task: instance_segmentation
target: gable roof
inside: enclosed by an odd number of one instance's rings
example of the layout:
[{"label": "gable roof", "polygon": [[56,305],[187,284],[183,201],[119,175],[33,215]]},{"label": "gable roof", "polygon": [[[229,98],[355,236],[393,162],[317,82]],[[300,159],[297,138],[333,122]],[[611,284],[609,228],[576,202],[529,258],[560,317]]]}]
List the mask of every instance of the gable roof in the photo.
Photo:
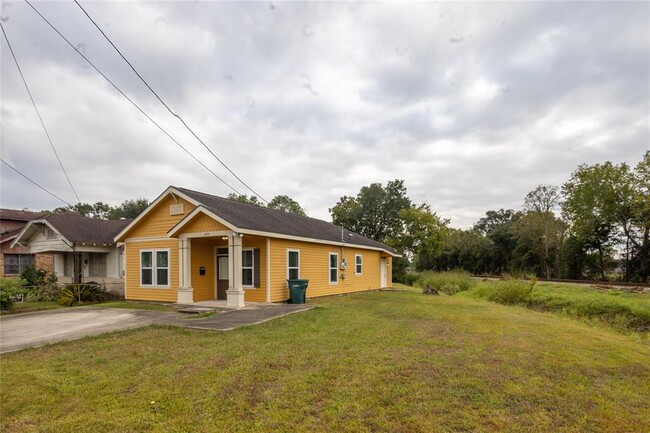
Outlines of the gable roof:
[{"label": "gable roof", "polygon": [[[139,215],[130,226],[134,225],[165,196],[170,193],[178,194],[198,207],[205,209],[211,214],[218,216],[220,221],[236,230],[250,234],[269,235],[274,234],[280,237],[299,238],[306,241],[315,240],[338,245],[356,246],[382,250],[394,256],[399,256],[396,250],[386,245],[322,220],[258,206],[183,188],[171,186],[151,204],[149,208]],[[116,240],[126,234],[128,227],[116,236]],[[191,214],[179,222],[176,227],[191,218]],[[173,232],[173,227],[168,233]]]},{"label": "gable roof", "polygon": [[70,242],[79,243],[98,243],[113,244],[115,235],[125,228],[133,219],[115,220],[105,220],[94,218],[85,217],[75,212],[65,212],[63,213],[51,214],[44,218],[48,223]]},{"label": "gable roof", "polygon": [[36,224],[43,224],[49,227],[56,232],[66,240],[71,243],[105,244],[110,245],[114,244],[114,236],[131,223],[132,219],[116,220],[104,220],[93,218],[85,217],[75,212],[64,212],[48,215],[43,218],[32,220],[20,231],[12,245],[19,243],[24,235],[30,233],[25,237],[30,239]]}]

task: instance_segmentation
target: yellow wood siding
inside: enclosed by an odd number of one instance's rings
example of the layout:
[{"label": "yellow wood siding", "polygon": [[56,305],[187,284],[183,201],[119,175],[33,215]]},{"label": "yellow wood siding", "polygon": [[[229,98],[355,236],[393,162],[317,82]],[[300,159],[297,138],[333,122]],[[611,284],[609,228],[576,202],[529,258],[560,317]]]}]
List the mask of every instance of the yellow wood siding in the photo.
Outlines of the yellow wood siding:
[{"label": "yellow wood siding", "polygon": [[[179,285],[178,272],[179,266],[178,243],[177,238],[163,241],[125,242],[126,299],[135,300],[143,300],[177,302],[177,289]],[[169,262],[169,287],[165,288],[158,288],[142,287],[140,283],[140,250],[161,250],[163,249],[169,249],[170,253]]]},{"label": "yellow wood siding", "polygon": [[218,231],[226,231],[230,229],[224,225],[208,216],[202,213],[198,213],[187,223],[182,228],[175,236],[180,236],[181,234],[196,233],[202,233]]},{"label": "yellow wood siding", "polygon": [[[217,241],[214,238],[210,239],[191,239],[191,276],[192,286],[194,290],[194,302],[215,299],[215,278],[216,274],[215,265],[215,249],[217,245]],[[205,267],[205,275],[200,275],[200,267]],[[227,246],[224,240],[224,245],[219,246]]]},{"label": "yellow wood siding", "polygon": [[[271,302],[285,301],[289,296],[289,292],[286,287],[287,269],[287,249],[300,250],[300,278],[309,280],[307,298],[362,291],[380,288],[381,278],[380,260],[382,256],[382,252],[355,248],[348,248],[304,242],[300,242],[277,239],[271,239]],[[329,253],[338,253],[339,277],[338,282],[330,284],[329,279]],[[355,275],[355,254],[361,254],[363,258],[363,267],[361,275]],[[340,270],[340,263],[344,257],[348,268],[344,271]],[[389,272],[390,266],[387,266],[387,281],[390,285]],[[345,273],[345,279],[340,276]]]},{"label": "yellow wood siding", "polygon": [[[154,208],[127,233],[125,238],[165,237],[168,231],[195,208],[194,205],[179,197],[174,198],[170,196],[165,198]],[[174,215],[170,215],[170,205],[183,204],[184,210],[184,214]]]}]

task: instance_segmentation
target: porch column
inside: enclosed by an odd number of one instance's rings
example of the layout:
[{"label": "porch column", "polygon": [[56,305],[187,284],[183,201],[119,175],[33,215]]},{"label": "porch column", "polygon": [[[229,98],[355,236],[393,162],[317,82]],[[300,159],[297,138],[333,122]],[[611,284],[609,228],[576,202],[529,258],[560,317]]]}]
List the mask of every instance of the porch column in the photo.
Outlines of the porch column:
[{"label": "porch column", "polygon": [[244,307],[244,292],[242,286],[242,234],[236,233],[232,233],[229,237],[229,242],[228,246],[229,250],[230,263],[229,276],[229,288],[226,293],[227,295],[227,306],[233,308],[240,308]]},{"label": "porch column", "polygon": [[188,238],[179,238],[179,287],[177,290],[177,303],[182,304],[193,304],[193,290],[191,280],[191,240]]}]

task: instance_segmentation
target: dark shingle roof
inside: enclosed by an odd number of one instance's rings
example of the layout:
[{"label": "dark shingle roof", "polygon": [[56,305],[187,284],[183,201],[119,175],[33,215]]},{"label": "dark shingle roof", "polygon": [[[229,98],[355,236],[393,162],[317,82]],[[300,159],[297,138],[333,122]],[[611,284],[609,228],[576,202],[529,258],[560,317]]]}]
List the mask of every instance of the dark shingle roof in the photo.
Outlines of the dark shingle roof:
[{"label": "dark shingle roof", "polygon": [[335,242],[341,242],[342,236],[346,243],[382,249],[397,254],[396,250],[386,245],[345,229],[341,232],[341,227],[325,221],[313,218],[300,216],[292,213],[274,210],[259,206],[244,203],[183,188],[173,187],[182,193],[197,201],[210,211],[239,228],[314,239]]},{"label": "dark shingle roof", "polygon": [[71,212],[65,212],[63,213],[51,214],[44,218],[70,242],[81,243],[94,243],[113,244],[115,236],[125,228],[133,219],[117,220],[104,220],[85,217],[77,213]]},{"label": "dark shingle roof", "polygon": [[32,220],[37,219],[44,214],[41,212],[37,212],[21,210],[9,209],[0,209],[0,219],[4,220],[23,221],[27,222]]}]

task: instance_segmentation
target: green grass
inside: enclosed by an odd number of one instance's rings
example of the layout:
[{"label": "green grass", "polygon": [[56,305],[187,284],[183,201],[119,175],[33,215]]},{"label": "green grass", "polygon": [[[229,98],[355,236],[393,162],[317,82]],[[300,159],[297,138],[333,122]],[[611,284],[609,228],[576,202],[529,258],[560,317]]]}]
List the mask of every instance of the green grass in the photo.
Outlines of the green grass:
[{"label": "green grass", "polygon": [[192,314],[187,317],[187,319],[200,319],[204,318],[213,317],[219,314],[215,311],[206,311],[208,312],[204,312],[196,314]]},{"label": "green grass", "polygon": [[456,270],[454,271],[437,272],[429,271],[423,272],[419,274],[416,280],[416,285],[421,288],[428,286],[441,292],[451,295],[462,291],[466,291],[477,285],[477,283],[468,272],[460,270]]},{"label": "green grass", "polygon": [[117,308],[134,309],[148,310],[163,311],[172,312],[177,310],[173,306],[168,304],[154,303],[134,301],[116,301],[112,302],[105,302],[91,305],[94,307]]},{"label": "green grass", "polygon": [[310,301],[316,309],[229,332],[217,332],[158,326],[116,333],[7,354],[2,357],[0,405],[0,431],[89,432],[185,432],[189,431],[372,432],[650,432],[650,348],[648,340],[517,306],[507,306],[461,296],[425,296],[417,288],[401,292],[372,292]]},{"label": "green grass", "polygon": [[[650,296],[646,294],[640,294],[618,291],[600,292],[587,285],[578,284],[541,282],[536,284],[531,293],[522,300],[520,304],[536,310],[552,312],[611,327],[620,331],[650,333]],[[484,298],[489,297],[490,291],[488,286],[493,283],[488,282],[479,284],[479,286],[461,296]]]},{"label": "green grass", "polygon": [[50,310],[52,309],[67,308],[55,302],[17,302],[13,304],[13,309],[9,311],[1,311],[1,315],[12,314],[40,311],[43,310]]}]

